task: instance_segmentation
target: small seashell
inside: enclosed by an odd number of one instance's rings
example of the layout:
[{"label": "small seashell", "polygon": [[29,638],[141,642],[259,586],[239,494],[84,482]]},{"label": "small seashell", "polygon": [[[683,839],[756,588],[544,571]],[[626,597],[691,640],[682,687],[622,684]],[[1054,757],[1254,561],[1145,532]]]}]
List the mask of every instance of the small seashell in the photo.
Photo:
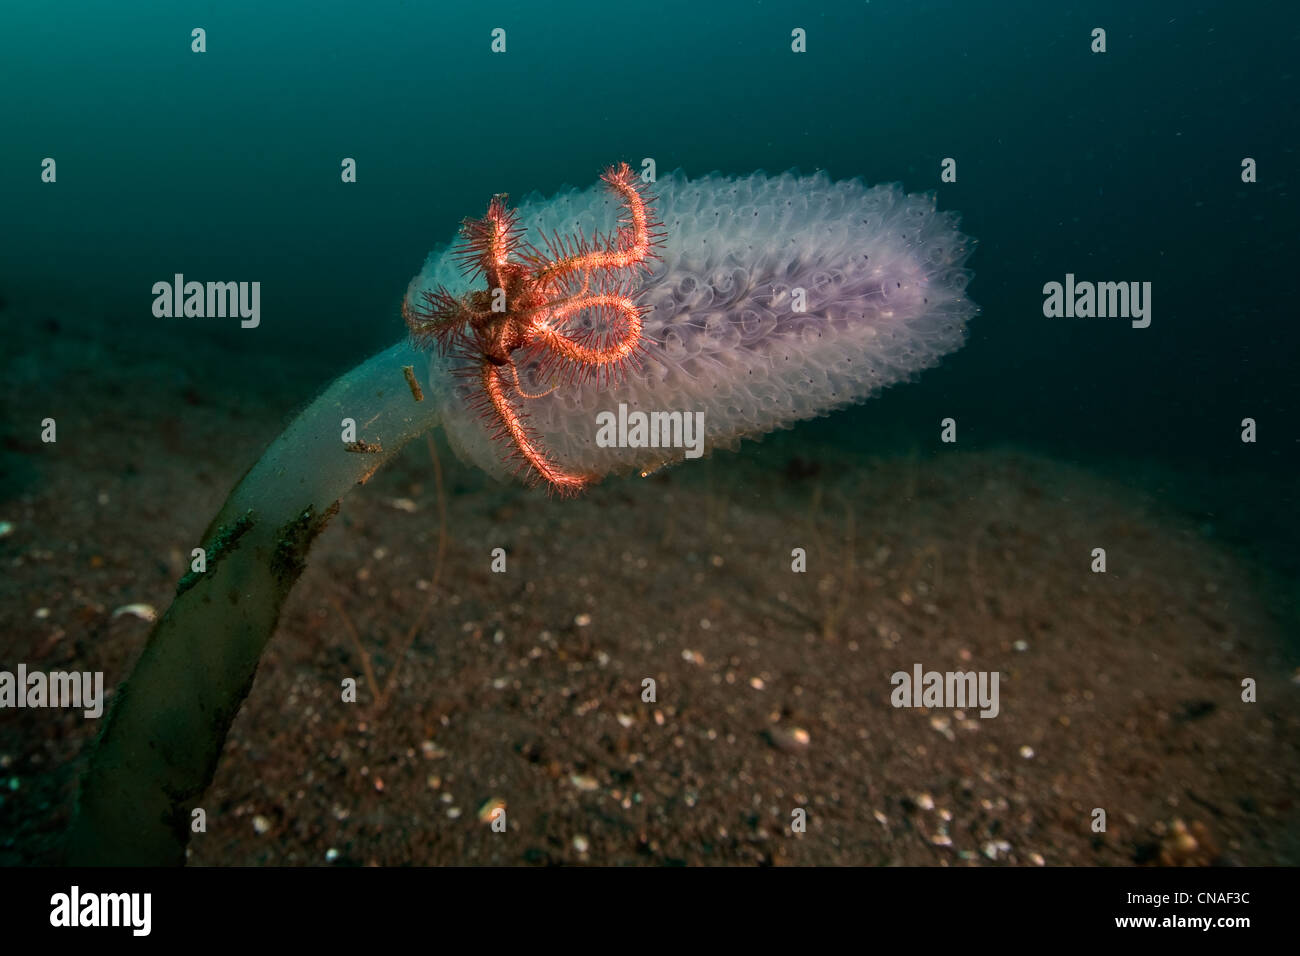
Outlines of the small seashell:
[{"label": "small seashell", "polygon": [[152,605],[144,603],[134,603],[119,607],[113,611],[112,618],[116,619],[124,615],[131,615],[148,622],[154,622],[157,618],[157,611]]}]

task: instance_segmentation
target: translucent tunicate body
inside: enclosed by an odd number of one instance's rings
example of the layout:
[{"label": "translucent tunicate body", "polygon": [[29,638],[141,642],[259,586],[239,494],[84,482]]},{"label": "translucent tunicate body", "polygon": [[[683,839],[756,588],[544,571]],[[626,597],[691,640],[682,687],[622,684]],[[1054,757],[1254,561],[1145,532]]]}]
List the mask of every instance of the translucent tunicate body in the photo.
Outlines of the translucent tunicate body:
[{"label": "translucent tunicate body", "polygon": [[[542,446],[560,467],[588,475],[647,469],[684,457],[682,448],[601,447],[598,414],[626,405],[628,411],[704,413],[705,449],[725,447],[862,400],[933,365],[964,342],[967,324],[979,309],[964,293],[971,275],[965,266],[975,241],[959,232],[957,214],[937,211],[933,195],[907,194],[896,184],[867,187],[859,181],[832,182],[826,174],[687,178],[677,172],[652,187],[666,235],[659,260],[642,284],[644,359],[614,386],[593,382],[559,387],[544,397],[518,400]],[[609,234],[620,216],[619,200],[595,186],[546,198],[530,197],[518,205],[527,240],[541,245],[544,234]],[[470,385],[450,375],[452,360],[434,355],[429,372],[449,437],[460,454],[491,473],[504,474],[506,449],[490,437],[492,424],[466,409]],[[458,294],[472,288],[447,247],[432,253],[408,296],[442,285]],[[533,366],[522,365],[520,382],[531,395],[545,393],[550,385]]]}]

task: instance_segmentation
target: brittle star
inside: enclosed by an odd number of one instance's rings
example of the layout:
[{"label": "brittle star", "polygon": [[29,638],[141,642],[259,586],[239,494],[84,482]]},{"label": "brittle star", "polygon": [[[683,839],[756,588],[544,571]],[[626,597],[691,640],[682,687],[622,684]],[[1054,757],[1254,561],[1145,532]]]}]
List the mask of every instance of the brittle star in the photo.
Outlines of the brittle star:
[{"label": "brittle star", "polygon": [[[642,327],[643,308],[636,303],[636,277],[650,267],[663,236],[650,196],[626,162],[608,168],[601,178],[624,205],[625,215],[612,236],[546,236],[546,250],[520,242],[524,231],[505,194],[493,196],[484,219],[465,219],[455,255],[469,279],[485,278],[487,287],[456,297],[444,287],[422,293],[423,305],[402,304],[402,312],[414,341],[421,346],[436,343],[441,352],[463,360],[456,373],[469,377],[476,390],[470,405],[496,424],[492,437],[510,446],[510,457],[562,495],[577,493],[593,480],[588,476],[564,469],[546,451],[516,400],[529,401],[593,378],[604,384],[616,383],[628,367],[638,365],[644,346]],[[537,362],[540,375],[551,387],[540,393],[526,392],[519,373],[519,363]]]}]

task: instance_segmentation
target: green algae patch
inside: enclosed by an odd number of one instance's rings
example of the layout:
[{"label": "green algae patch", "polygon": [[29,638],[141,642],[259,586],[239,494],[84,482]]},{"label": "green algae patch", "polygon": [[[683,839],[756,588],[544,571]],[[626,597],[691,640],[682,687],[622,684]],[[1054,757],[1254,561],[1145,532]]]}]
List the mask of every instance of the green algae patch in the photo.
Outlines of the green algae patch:
[{"label": "green algae patch", "polygon": [[340,501],[334,501],[321,515],[316,516],[314,506],[310,505],[297,516],[277,531],[275,548],[271,560],[271,572],[280,588],[289,589],[305,568],[307,552],[315,539],[340,509]]},{"label": "green algae patch", "polygon": [[219,528],[217,532],[206,549],[206,558],[207,566],[204,571],[191,571],[182,577],[178,583],[176,593],[178,597],[194,586],[216,567],[223,558],[237,547],[240,540],[253,526],[253,514],[251,510]]}]

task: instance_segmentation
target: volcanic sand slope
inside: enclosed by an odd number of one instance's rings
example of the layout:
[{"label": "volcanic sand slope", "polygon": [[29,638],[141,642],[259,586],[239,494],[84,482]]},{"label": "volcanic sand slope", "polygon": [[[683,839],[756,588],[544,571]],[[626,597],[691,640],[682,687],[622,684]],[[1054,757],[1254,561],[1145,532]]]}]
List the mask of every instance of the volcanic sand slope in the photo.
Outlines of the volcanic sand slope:
[{"label": "volcanic sand slope", "polygon": [[[1294,611],[1254,558],[1207,537],[1197,519],[1093,471],[1011,450],[861,457],[807,444],[798,431],[643,479],[611,480],[575,502],[492,482],[439,448],[447,492],[448,545],[436,593],[431,588],[439,526],[430,450],[419,442],[351,499],[320,539],[265,658],[205,802],[209,830],[191,841],[194,864],[657,862],[1124,864],[1159,858],[1174,819],[1193,825],[1199,844],[1182,862],[1300,863],[1295,648],[1283,642]],[[0,543],[0,659],[44,669],[103,669],[109,687],[124,679],[149,630],[145,621],[112,610],[139,601],[164,610],[198,536],[239,476],[289,415],[338,368],[304,367],[288,380],[276,357],[225,353],[192,335],[135,336],[98,316],[78,321],[13,306],[4,318],[15,340],[0,377],[5,415],[3,518],[16,526]],[[0,863],[39,861],[69,816],[80,758],[98,725],[70,711],[0,711]],[[998,670],[1002,676],[999,717],[891,708],[889,675],[918,663],[936,670]],[[377,712],[350,629],[372,657],[379,686],[396,670],[388,706]],[[507,804],[508,833],[493,833],[477,813],[496,798]],[[37,438],[45,415],[59,418],[58,450]],[[1240,703],[1241,677],[1259,679],[1259,704]],[[397,654],[432,593],[430,615],[405,653]],[[339,702],[343,678],[358,678],[360,704]],[[1089,573],[1090,550],[1107,547],[1108,573]],[[793,808],[807,809],[808,833],[789,835]],[[508,573],[490,573],[491,548],[507,549]],[[808,549],[808,573],[790,572],[793,547]],[[1109,813],[1104,835],[1089,830],[1093,807]],[[641,702],[643,678],[657,681],[657,702]]]}]

